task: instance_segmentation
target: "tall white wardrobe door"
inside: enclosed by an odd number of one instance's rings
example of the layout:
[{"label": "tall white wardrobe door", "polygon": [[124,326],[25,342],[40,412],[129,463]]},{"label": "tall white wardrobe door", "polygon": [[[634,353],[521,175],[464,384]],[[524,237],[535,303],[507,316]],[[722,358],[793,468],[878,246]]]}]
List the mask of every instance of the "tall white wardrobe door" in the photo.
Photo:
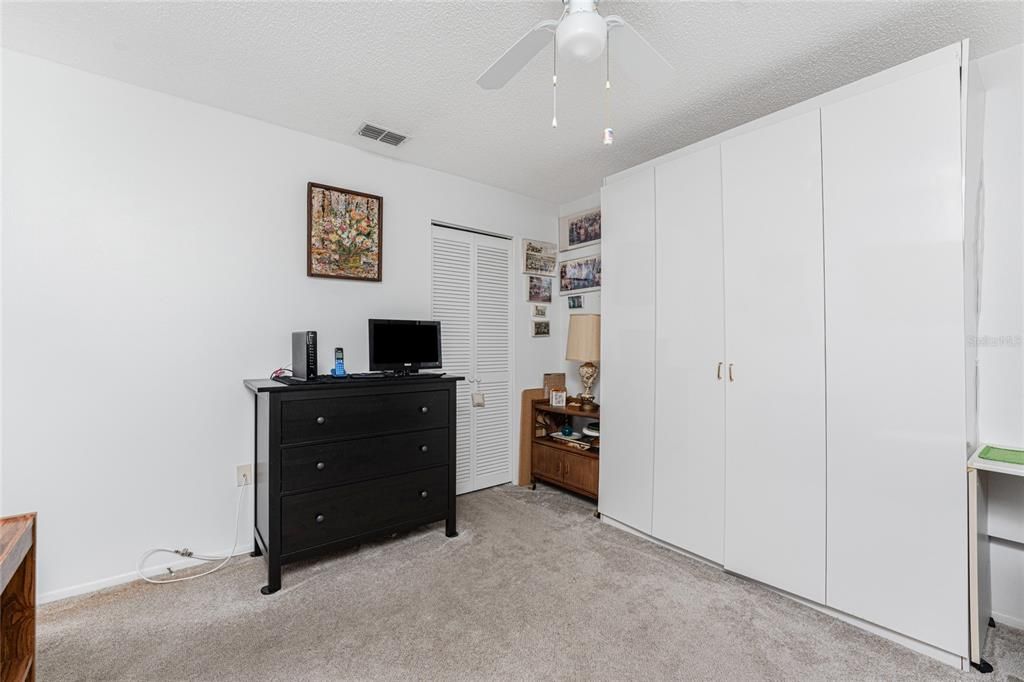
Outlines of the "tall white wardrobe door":
[{"label": "tall white wardrobe door", "polygon": [[656,170],[656,202],[657,352],[659,380],[656,387],[656,423],[653,490],[653,536],[721,564],[723,551],[725,475],[725,361],[720,148],[716,146],[659,165]]},{"label": "tall white wardrobe door", "polygon": [[654,274],[655,205],[654,169],[648,168],[629,175],[604,187],[602,193],[602,314],[601,411],[602,415],[599,508],[608,517],[646,533],[651,532],[655,365]]},{"label": "tall white wardrobe door", "polygon": [[821,179],[819,111],[815,111],[723,142],[722,153],[727,365],[726,459],[725,568],[821,603],[825,597],[825,383]]},{"label": "tall white wardrobe door", "polygon": [[883,87],[822,108],[828,363],[828,605],[962,656],[967,656],[967,568],[963,255],[961,201],[960,90],[957,48],[923,58],[925,69]]}]

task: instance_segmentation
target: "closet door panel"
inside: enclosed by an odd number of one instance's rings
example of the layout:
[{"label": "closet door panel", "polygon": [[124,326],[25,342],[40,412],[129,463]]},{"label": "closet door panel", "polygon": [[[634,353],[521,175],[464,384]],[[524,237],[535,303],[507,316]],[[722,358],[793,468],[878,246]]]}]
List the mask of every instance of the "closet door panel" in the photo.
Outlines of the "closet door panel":
[{"label": "closet door panel", "polygon": [[654,422],[655,350],[654,289],[655,188],[653,169],[644,169],[602,188],[602,279],[601,446],[599,508],[603,514],[643,532],[651,533]]},{"label": "closet door panel", "polygon": [[822,108],[828,363],[828,605],[965,657],[967,653],[966,405],[959,77],[958,50],[950,49],[945,66],[934,66],[891,84]]},{"label": "closet door panel", "polygon": [[[433,227],[431,246],[431,318],[441,322],[443,372],[471,378],[474,366],[473,317],[473,234],[437,227]],[[473,448],[471,386],[466,380],[456,383],[456,487],[458,494],[473,489]]]},{"label": "closet door panel", "polygon": [[653,490],[653,536],[721,564],[723,551],[725,474],[725,371],[721,183],[719,146],[714,146],[660,165],[656,170],[656,198],[657,360],[660,379],[656,388],[655,448]]},{"label": "closet door panel", "polygon": [[[432,230],[431,275],[431,317],[441,322],[443,371],[467,377],[456,387],[457,431],[456,456],[456,492],[461,494],[511,481],[511,241],[435,226]],[[484,392],[485,407],[472,407],[472,391]]]},{"label": "closet door panel", "polygon": [[825,601],[825,390],[823,253],[819,111],[814,111],[726,141],[722,144],[727,370],[726,453],[725,568],[815,601]]},{"label": "closet door panel", "polygon": [[475,234],[475,366],[472,378],[476,380],[473,390],[484,393],[485,406],[473,408],[475,482],[474,490],[510,482],[512,474],[511,337],[511,279],[512,241]]}]

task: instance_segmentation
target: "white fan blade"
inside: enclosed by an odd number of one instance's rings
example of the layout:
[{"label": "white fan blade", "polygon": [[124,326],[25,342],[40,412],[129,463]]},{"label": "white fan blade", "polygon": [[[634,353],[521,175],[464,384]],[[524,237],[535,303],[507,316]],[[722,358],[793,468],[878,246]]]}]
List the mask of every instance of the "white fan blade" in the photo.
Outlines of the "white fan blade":
[{"label": "white fan blade", "polygon": [[619,68],[632,81],[646,88],[654,89],[667,83],[674,73],[674,67],[665,60],[638,32],[619,16],[611,15],[605,18],[609,29],[609,55],[612,69]]},{"label": "white fan blade", "polygon": [[523,36],[486,70],[477,78],[477,82],[483,89],[497,89],[502,87],[517,73],[542,49],[551,42],[558,24],[558,20],[546,20],[539,23]]}]

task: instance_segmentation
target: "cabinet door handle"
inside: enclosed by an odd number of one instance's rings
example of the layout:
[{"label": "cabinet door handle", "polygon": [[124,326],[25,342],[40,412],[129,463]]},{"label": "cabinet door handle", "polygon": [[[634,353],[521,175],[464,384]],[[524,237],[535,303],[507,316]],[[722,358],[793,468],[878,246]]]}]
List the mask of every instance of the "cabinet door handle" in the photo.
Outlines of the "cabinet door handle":
[{"label": "cabinet door handle", "polygon": [[427,498],[428,496],[428,492],[427,490],[424,490],[420,491],[420,497],[423,498]]},{"label": "cabinet door handle", "polygon": [[421,406],[420,408],[420,412],[424,414],[428,413],[429,411],[429,407],[427,406]]},{"label": "cabinet door handle", "polygon": [[325,519],[324,515],[322,514],[317,514],[315,517],[315,522],[319,524],[320,523],[322,523]]},{"label": "cabinet door handle", "polygon": [[563,475],[566,476],[569,474],[569,465],[566,461],[563,466],[564,466]]},{"label": "cabinet door handle", "polygon": [[721,381],[722,377],[723,362],[718,362],[716,372],[716,379]]},{"label": "cabinet door handle", "polygon": [[732,382],[734,381],[733,370],[733,363],[729,363],[728,368],[728,379],[731,383]]},{"label": "cabinet door handle", "polygon": [[321,461],[316,463],[316,469],[320,471],[324,470],[325,466],[324,462]]},{"label": "cabinet door handle", "polygon": [[325,418],[322,416],[318,416],[316,419],[316,423],[321,425],[325,423]]},{"label": "cabinet door handle", "polygon": [[429,449],[427,445],[424,444],[419,447],[419,450],[424,453],[428,452]]}]

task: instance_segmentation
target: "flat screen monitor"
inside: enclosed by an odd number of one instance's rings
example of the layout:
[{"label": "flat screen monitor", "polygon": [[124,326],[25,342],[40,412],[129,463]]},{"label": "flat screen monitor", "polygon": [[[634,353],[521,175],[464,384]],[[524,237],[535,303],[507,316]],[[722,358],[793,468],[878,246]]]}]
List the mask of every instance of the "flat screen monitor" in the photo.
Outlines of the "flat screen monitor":
[{"label": "flat screen monitor", "polygon": [[371,319],[369,323],[369,367],[371,371],[415,372],[422,368],[438,368],[442,367],[440,323],[435,321],[391,320]]}]

